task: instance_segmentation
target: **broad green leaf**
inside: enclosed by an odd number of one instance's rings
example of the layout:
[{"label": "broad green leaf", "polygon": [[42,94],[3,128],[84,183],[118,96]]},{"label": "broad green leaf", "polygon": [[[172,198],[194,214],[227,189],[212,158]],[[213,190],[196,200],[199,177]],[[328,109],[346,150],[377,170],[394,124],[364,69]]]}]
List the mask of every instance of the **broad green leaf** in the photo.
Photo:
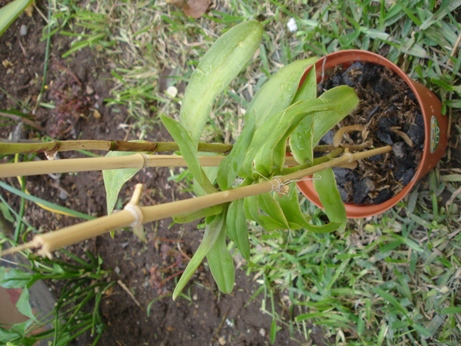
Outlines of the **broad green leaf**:
[{"label": "broad green leaf", "polygon": [[32,274],[21,270],[13,269],[8,269],[4,267],[0,267],[0,286],[8,289],[11,288],[22,288],[26,287],[32,278]]},{"label": "broad green leaf", "polygon": [[228,210],[226,220],[226,229],[229,237],[236,245],[243,257],[249,262],[250,260],[250,245],[249,241],[248,228],[245,215],[244,206],[244,199],[239,199],[231,203]]},{"label": "broad green leaf", "polygon": [[340,86],[331,89],[321,95],[320,98],[333,103],[336,107],[334,112],[317,113],[314,117],[313,142],[313,146],[316,146],[322,137],[335,125],[345,117],[351,113],[359,103],[359,99],[355,92],[352,88],[345,86]]},{"label": "broad green leaf", "polygon": [[283,224],[279,222],[271,216],[260,214],[260,201],[259,196],[251,196],[244,199],[244,206],[246,218],[254,221],[263,227],[266,231],[271,231],[283,228],[285,228]]},{"label": "broad green leaf", "polygon": [[215,217],[206,227],[203,239],[202,240],[194,255],[188,264],[186,268],[174,290],[173,295],[173,299],[175,300],[184,288],[203,260],[215,243],[217,239],[222,231],[224,227],[225,222],[225,218],[224,214],[220,214]]},{"label": "broad green leaf", "polygon": [[259,206],[258,208],[259,203],[258,196],[250,196],[244,199],[244,209],[245,215],[247,219],[252,220],[258,223],[259,224],[261,224],[261,221],[259,217]]},{"label": "broad green leaf", "polygon": [[313,162],[313,150],[323,136],[340,121],[345,117],[351,113],[358,104],[359,100],[355,92],[352,88],[345,86],[340,86],[329,90],[319,97],[334,104],[334,109],[323,112],[316,112],[313,116],[312,124],[307,118],[302,121],[299,127],[295,129],[290,140],[290,145],[293,155],[298,163],[303,163],[307,161]]},{"label": "broad green leaf", "polygon": [[[218,167],[202,167],[202,169],[205,175],[210,182],[211,182],[214,186],[218,171]],[[196,196],[201,196],[206,194],[206,192],[199,184],[194,183],[193,186],[193,190]],[[204,153],[200,153],[200,155],[205,156],[214,156],[219,155],[215,153],[211,153],[205,152]]]},{"label": "broad green leaf", "polygon": [[7,29],[22,12],[31,4],[32,4],[33,0],[16,0],[1,8],[0,9],[0,37]]},{"label": "broad green leaf", "polygon": [[[111,214],[116,204],[120,191],[126,182],[129,180],[140,171],[140,168],[126,168],[122,169],[103,170],[103,178],[106,194],[107,214]],[[137,153],[129,152],[111,151],[107,153],[106,157],[114,157],[127,156],[136,154]]]},{"label": "broad green leaf", "polygon": [[[222,190],[227,190],[233,183],[246,156],[247,150],[252,140],[255,130],[264,124],[267,120],[286,108],[292,103],[297,91],[304,71],[318,59],[310,58],[304,60],[300,60],[283,67],[266,82],[256,94],[253,98],[247,110],[245,117],[245,125],[231,152],[222,162],[219,167],[217,180],[218,184]],[[251,160],[245,164],[251,165]]]},{"label": "broad green leaf", "polygon": [[314,187],[319,196],[321,202],[325,212],[331,222],[336,223],[342,224],[346,222],[346,213],[344,205],[339,193],[336,182],[334,173],[331,167],[320,172],[314,174]]},{"label": "broad green leaf", "polygon": [[272,218],[278,223],[281,224],[279,228],[288,229],[289,225],[281,208],[277,201],[272,197],[271,193],[265,193],[259,195],[259,205],[262,211]]},{"label": "broad green leaf", "polygon": [[[292,153],[297,162],[307,162],[312,163],[313,161],[313,143],[313,117],[306,117],[298,125],[290,136],[290,146],[292,150]],[[317,98],[317,85],[315,68],[315,64],[307,75],[303,84],[296,96],[293,103],[300,101]],[[296,150],[292,149],[296,147]]]},{"label": "broad green leaf", "polygon": [[161,114],[161,120],[164,125],[177,144],[187,164],[189,169],[197,183],[201,186],[206,193],[212,193],[218,191],[213,186],[202,169],[199,162],[197,150],[188,133],[179,122]]},{"label": "broad green leaf", "polygon": [[233,260],[226,246],[226,227],[223,226],[218,238],[214,244],[206,255],[212,275],[221,292],[228,294],[232,292],[235,280],[235,270]]},{"label": "broad green leaf", "polygon": [[[319,98],[299,102],[292,105],[274,117],[267,121],[261,129],[255,133],[250,147],[248,150],[246,160],[253,158],[255,171],[260,174],[267,177],[273,174],[278,174],[282,168],[285,160],[285,146],[287,138],[303,118],[312,116],[316,112],[328,110],[334,110],[334,105],[330,102]],[[245,164],[240,172],[242,176],[246,177],[252,171],[243,171]]]},{"label": "broad green leaf", "polygon": [[16,304],[16,308],[17,307],[19,312],[25,316],[37,322],[38,322],[35,316],[32,311],[32,308],[29,301],[29,292],[27,288],[23,288],[20,296]]},{"label": "broad green leaf", "polygon": [[197,147],[201,134],[206,123],[214,101],[219,93],[220,94],[237,75],[254,54],[259,46],[261,40],[263,29],[261,24],[255,20],[251,20],[235,26],[220,37],[216,41],[201,59],[196,69],[193,73],[186,89],[182,103],[180,114],[180,122],[190,136],[194,147]]},{"label": "broad green leaf", "polygon": [[316,233],[329,233],[335,231],[342,224],[338,223],[331,222],[325,225],[314,225],[308,222],[302,212],[299,203],[298,198],[298,194],[295,183],[289,185],[290,189],[287,195],[277,196],[276,195],[276,199],[282,209],[291,229],[296,230],[304,228],[311,232]]},{"label": "broad green leaf", "polygon": [[316,98],[317,96],[317,85],[315,65],[312,65],[312,67],[310,70],[306,75],[305,79],[302,84],[299,88],[294,98],[292,103],[295,103],[299,101],[302,101]]}]

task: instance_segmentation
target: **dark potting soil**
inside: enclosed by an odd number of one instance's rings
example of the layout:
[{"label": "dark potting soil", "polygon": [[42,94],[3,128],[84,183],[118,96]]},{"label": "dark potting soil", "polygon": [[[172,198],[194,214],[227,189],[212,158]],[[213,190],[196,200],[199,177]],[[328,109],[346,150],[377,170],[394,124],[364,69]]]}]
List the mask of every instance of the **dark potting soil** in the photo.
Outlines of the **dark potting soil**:
[{"label": "dark potting soil", "polygon": [[337,86],[346,85],[354,88],[360,100],[359,104],[354,111],[322,139],[323,144],[333,144],[333,135],[341,128],[358,125],[345,133],[342,140],[342,144],[354,145],[367,144],[369,148],[377,148],[388,145],[392,145],[392,152],[378,155],[359,161],[356,168],[352,169],[342,168],[334,168],[337,184],[343,202],[365,205],[382,203],[396,195],[412,180],[422,156],[425,138],[424,121],[414,93],[402,79],[389,69],[381,66],[369,63],[356,62],[346,69],[342,68],[333,69],[327,77],[328,81],[318,86],[318,94]]}]

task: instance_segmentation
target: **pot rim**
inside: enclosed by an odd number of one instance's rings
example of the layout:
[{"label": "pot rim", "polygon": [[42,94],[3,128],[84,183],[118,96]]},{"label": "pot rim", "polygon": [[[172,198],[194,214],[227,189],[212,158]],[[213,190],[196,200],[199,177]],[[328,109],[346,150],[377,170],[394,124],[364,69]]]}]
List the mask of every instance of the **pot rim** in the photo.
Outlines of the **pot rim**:
[{"label": "pot rim", "polygon": [[[446,145],[446,140],[441,140],[438,146],[444,148],[438,148],[437,158],[431,156],[432,152],[431,145],[431,117],[438,113],[441,118],[441,105],[440,101],[433,93],[423,86],[409,78],[403,70],[387,59],[375,53],[363,50],[354,50],[345,50],[333,53],[319,59],[315,64],[316,68],[322,72],[318,79],[322,76],[325,68],[330,69],[337,65],[350,64],[357,61],[368,62],[387,67],[403,79],[413,92],[417,100],[424,119],[425,131],[425,136],[423,152],[420,162],[412,179],[401,191],[390,199],[380,204],[366,205],[358,205],[345,203],[346,214],[348,218],[361,218],[373,216],[381,213],[393,207],[407,195],[419,179],[421,179],[428,171],[434,167],[445,151]],[[320,200],[314,189],[312,181],[308,180],[302,180],[297,183],[298,187],[308,199],[319,207],[322,207]],[[423,100],[421,93],[421,88],[425,89],[433,98],[430,108],[434,114],[428,114],[424,105],[428,100]],[[301,81],[303,84],[305,77],[312,67],[309,67],[306,71]]]}]

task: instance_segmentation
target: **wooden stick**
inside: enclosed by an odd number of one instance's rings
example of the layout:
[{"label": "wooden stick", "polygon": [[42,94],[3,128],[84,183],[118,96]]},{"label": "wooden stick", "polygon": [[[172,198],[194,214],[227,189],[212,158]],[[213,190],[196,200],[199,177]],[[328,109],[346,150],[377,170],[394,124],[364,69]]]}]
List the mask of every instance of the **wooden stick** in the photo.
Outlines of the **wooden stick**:
[{"label": "wooden stick", "polygon": [[[10,142],[6,141],[0,142],[0,154],[34,153],[43,152],[51,156],[57,152],[83,150],[104,151],[145,152],[166,152],[175,151],[179,149],[178,145],[174,142],[137,142],[106,140],[77,140],[61,141],[56,140],[48,142]],[[227,153],[232,149],[232,145],[220,143],[204,143],[200,142],[197,149],[202,152],[206,152]]]},{"label": "wooden stick", "polygon": [[[137,153],[132,155],[113,157],[86,158],[57,160],[24,162],[4,164],[0,165],[0,178],[14,177],[19,176],[27,176],[48,174],[93,171],[130,168],[163,167],[188,167],[182,156],[168,155],[148,155]],[[199,156],[200,166],[218,166],[224,158],[224,156]],[[293,157],[287,157],[286,164],[290,166],[297,164]]]},{"label": "wooden stick", "polygon": [[[276,191],[285,185],[325,169],[391,151],[391,145],[381,148],[354,154],[346,153],[340,157],[300,171],[283,176],[275,177],[271,180],[256,184],[219,192],[199,197],[147,207],[137,207],[141,211],[137,215],[126,209],[114,214],[44,234],[36,235],[31,242],[5,251],[4,254],[18,251],[23,248],[40,248],[39,254],[51,257],[53,251],[103,234],[115,229],[131,226],[135,223],[146,223],[182,214],[196,211],[216,205],[227,203],[238,199],[269,192]],[[140,190],[138,186],[134,195],[138,196]],[[138,220],[141,215],[142,220]],[[133,197],[132,201],[137,199]]]}]

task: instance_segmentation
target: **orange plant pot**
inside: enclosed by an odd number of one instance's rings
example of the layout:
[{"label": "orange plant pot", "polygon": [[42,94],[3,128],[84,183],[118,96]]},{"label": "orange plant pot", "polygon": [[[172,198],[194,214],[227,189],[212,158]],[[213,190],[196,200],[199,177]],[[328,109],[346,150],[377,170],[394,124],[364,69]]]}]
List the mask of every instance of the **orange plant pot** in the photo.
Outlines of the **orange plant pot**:
[{"label": "orange plant pot", "polygon": [[[383,57],[377,54],[366,51],[358,50],[346,50],[330,54],[320,59],[315,65],[318,83],[322,78],[325,71],[341,65],[346,68],[355,62],[371,63],[383,66],[388,68],[402,78],[414,93],[420,107],[424,119],[425,129],[425,139],[422,158],[413,178],[408,185],[404,187],[402,191],[390,199],[380,204],[370,205],[365,205],[345,204],[346,214],[348,218],[363,218],[379,214],[393,207],[407,195],[419,179],[425,176],[429,171],[433,169],[444,154],[448,143],[448,118],[441,114],[442,105],[437,96],[431,91],[421,84],[410,79],[399,67]],[[311,180],[304,180],[297,183],[299,188],[308,199],[318,206],[322,207],[319,197],[314,188]]]}]

